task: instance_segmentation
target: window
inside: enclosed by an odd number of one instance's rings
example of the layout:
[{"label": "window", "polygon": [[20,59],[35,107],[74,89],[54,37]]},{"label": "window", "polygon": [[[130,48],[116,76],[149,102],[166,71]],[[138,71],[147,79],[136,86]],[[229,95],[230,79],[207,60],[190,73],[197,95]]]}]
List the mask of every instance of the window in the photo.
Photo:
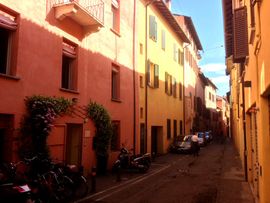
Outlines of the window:
[{"label": "window", "polygon": [[178,97],[177,96],[177,85],[176,80],[173,76],[172,81],[172,93],[174,98]]},{"label": "window", "polygon": [[209,91],[209,99],[211,102],[211,93]]},{"label": "window", "polygon": [[182,89],[183,87],[181,81],[179,84],[179,99],[182,100],[182,93],[183,95],[182,91],[183,93]]},{"label": "window", "polygon": [[157,41],[157,23],[155,17],[155,16],[150,15],[149,18],[149,36],[152,40]]},{"label": "window", "polygon": [[159,66],[156,64],[154,64],[150,62],[148,62],[148,71],[147,75],[148,75],[147,81],[148,79],[148,84],[150,87],[157,88],[159,87]]},{"label": "window", "polygon": [[167,119],[167,139],[170,139],[171,137],[171,120],[169,119]]},{"label": "window", "polygon": [[0,74],[8,75],[10,76],[14,76],[15,74],[15,61],[17,51],[14,47],[15,43],[16,45],[15,38],[17,28],[16,17],[16,16],[12,14],[12,15],[1,10],[1,7],[0,10]]},{"label": "window", "polygon": [[173,126],[174,132],[173,133],[175,134],[173,134],[175,138],[177,135],[177,120],[174,120],[174,122]]},{"label": "window", "polygon": [[172,95],[172,76],[170,75],[166,72],[165,73],[165,93],[169,94],[167,95]]},{"label": "window", "polygon": [[111,88],[111,96],[112,100],[120,100],[120,67],[116,66],[117,65],[112,64],[112,76],[111,76],[112,78],[111,83],[112,81]]},{"label": "window", "polygon": [[76,77],[77,73],[76,60],[77,56],[76,49],[76,45],[64,40],[62,48],[62,79],[61,88],[67,89],[70,90],[76,90]]},{"label": "window", "polygon": [[119,0],[112,0],[112,29],[117,32],[119,33],[120,31],[120,11]]},{"label": "window", "polygon": [[113,135],[112,133],[111,144],[111,150],[115,151],[120,149],[120,121],[112,121]]},{"label": "window", "polygon": [[165,31],[163,29],[162,32],[162,49],[165,50],[165,45],[166,47],[165,43],[165,39],[166,39],[165,35]]}]

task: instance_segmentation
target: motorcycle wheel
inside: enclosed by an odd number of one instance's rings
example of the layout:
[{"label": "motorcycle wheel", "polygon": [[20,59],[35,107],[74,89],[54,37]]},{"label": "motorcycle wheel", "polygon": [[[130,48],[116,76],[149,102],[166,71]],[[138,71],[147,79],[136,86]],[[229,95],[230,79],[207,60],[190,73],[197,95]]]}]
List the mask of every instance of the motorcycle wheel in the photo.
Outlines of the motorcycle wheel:
[{"label": "motorcycle wheel", "polygon": [[148,171],[150,167],[150,164],[147,162],[142,165],[145,167],[140,168],[140,172],[144,173]]},{"label": "motorcycle wheel", "polygon": [[75,182],[75,187],[74,196],[77,198],[81,198],[85,197],[88,193],[88,188],[89,190],[87,182],[84,176],[80,176]]}]

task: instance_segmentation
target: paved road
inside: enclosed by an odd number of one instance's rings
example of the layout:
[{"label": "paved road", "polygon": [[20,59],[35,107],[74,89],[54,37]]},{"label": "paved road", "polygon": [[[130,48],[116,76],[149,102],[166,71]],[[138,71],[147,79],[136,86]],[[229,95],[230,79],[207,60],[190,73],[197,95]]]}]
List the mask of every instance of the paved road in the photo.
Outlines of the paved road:
[{"label": "paved road", "polygon": [[[90,196],[78,202],[88,203],[93,202],[116,203],[202,203],[212,203],[216,202],[221,203],[225,202],[236,203],[246,203],[253,202],[249,192],[244,190],[241,185],[244,177],[241,168],[237,168],[231,173],[227,173],[233,168],[226,163],[226,171],[224,171],[224,161],[229,162],[232,157],[225,159],[224,154],[226,154],[226,145],[222,144],[212,143],[206,147],[201,149],[199,157],[195,157],[191,155],[185,155],[169,154],[158,158],[152,164],[151,170],[147,174],[141,175],[135,175],[126,179],[124,176],[122,182]],[[237,191],[229,191],[228,188],[232,182],[235,183],[234,188]],[[240,196],[241,191],[243,191],[248,194]],[[231,193],[231,197],[226,197],[227,192]],[[232,156],[228,152],[226,156]],[[236,183],[241,182],[240,186]]]}]

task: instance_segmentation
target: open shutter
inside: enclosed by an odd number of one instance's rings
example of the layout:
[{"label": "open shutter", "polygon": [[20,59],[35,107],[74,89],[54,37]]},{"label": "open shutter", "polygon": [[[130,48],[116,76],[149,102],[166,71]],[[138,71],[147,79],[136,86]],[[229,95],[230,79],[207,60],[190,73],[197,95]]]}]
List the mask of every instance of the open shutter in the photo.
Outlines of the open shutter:
[{"label": "open shutter", "polygon": [[162,30],[162,49],[165,50],[165,32],[166,31]]},{"label": "open shutter", "polygon": [[148,59],[147,64],[147,84],[150,85],[151,84],[150,81],[150,62]]},{"label": "open shutter", "polygon": [[168,74],[169,73],[165,72],[165,93],[168,93]]},{"label": "open shutter", "polygon": [[169,79],[170,83],[170,90],[169,94],[172,95],[172,76],[170,75],[169,77],[170,81]]},{"label": "open shutter", "polygon": [[150,15],[149,18],[149,37],[154,40],[156,41],[157,39],[157,24],[155,18],[155,16]]},{"label": "open shutter", "polygon": [[239,8],[234,10],[234,62],[237,63],[243,63],[245,60],[246,56],[248,56],[248,35],[247,16],[247,10],[246,6]]},{"label": "open shutter", "polygon": [[159,67],[156,63],[154,66],[154,87],[157,88],[159,87]]}]

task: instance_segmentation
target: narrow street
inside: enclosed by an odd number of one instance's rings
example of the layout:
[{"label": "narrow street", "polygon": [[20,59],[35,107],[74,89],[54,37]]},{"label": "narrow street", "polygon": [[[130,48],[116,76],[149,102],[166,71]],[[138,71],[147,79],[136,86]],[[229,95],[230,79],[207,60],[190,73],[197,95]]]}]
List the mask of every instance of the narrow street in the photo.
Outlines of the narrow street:
[{"label": "narrow street", "polygon": [[212,143],[201,149],[199,157],[195,157],[192,155],[186,155],[170,154],[159,157],[152,163],[152,166],[148,173],[143,175],[136,175],[132,178],[128,176],[122,175],[122,180],[119,184],[115,182],[114,186],[103,191],[99,191],[78,202],[111,202],[132,203],[136,202],[145,203],[181,202],[186,203],[210,203],[215,202],[222,203],[229,202],[246,203],[253,202],[251,194],[248,185],[244,180],[244,175],[239,159],[234,150],[230,141],[228,141],[224,144],[216,143]]}]

